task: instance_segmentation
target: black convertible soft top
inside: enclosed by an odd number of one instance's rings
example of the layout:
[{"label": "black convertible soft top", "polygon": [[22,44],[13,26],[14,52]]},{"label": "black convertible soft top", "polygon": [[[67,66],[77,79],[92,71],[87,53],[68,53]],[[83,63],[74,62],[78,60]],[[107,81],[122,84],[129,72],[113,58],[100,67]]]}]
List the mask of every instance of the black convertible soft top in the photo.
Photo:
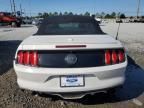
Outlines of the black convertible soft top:
[{"label": "black convertible soft top", "polygon": [[[68,32],[63,30],[64,31],[60,30],[63,32],[59,32],[58,30],[51,26],[52,24],[56,26],[56,24],[60,24],[73,23],[77,23],[81,24],[85,23],[85,27],[86,26],[88,27],[84,29],[90,29],[88,25],[91,24],[95,27],[92,28],[96,29],[94,31],[90,30],[89,30],[87,34],[104,34],[100,28],[98,22],[92,17],[86,16],[72,15],[68,16],[70,15],[64,15],[62,16],[50,16],[44,19],[41,24],[38,31],[35,35],[63,35],[67,34],[65,35],[77,34],[75,35],[79,34],[83,34],[83,31],[82,30],[77,32],[73,32],[69,31]],[[86,34],[85,32],[84,34]],[[51,32],[52,31],[54,32]]]}]

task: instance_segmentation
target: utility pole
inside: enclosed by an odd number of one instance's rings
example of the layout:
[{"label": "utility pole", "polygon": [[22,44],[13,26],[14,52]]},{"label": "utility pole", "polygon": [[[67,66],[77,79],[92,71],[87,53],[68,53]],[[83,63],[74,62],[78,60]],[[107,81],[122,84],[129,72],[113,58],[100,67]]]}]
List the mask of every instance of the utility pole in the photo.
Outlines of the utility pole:
[{"label": "utility pole", "polygon": [[12,1],[10,0],[11,11],[13,14],[13,10]]},{"label": "utility pole", "polygon": [[22,11],[22,7],[20,3],[20,16],[22,16],[23,12]]},{"label": "utility pole", "polygon": [[138,0],[138,4],[137,11],[137,19],[139,17],[140,5],[140,0]]},{"label": "utility pole", "polygon": [[14,15],[16,15],[16,9],[15,2],[16,1],[12,0],[13,4],[13,10],[14,8],[13,12],[14,10]]},{"label": "utility pole", "polygon": [[29,7],[30,11],[29,9],[30,17],[32,17],[31,12],[31,0],[29,0],[29,5],[30,9]]}]

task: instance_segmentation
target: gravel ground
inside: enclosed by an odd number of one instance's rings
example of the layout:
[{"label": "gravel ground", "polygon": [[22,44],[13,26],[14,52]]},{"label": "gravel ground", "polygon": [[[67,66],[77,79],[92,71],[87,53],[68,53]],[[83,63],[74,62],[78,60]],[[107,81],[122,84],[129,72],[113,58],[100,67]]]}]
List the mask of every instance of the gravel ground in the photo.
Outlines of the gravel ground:
[{"label": "gravel ground", "polygon": [[[144,80],[143,82],[144,76],[144,53],[143,55],[144,49],[143,51],[144,46],[143,42],[139,42],[138,40],[134,40],[134,39],[127,41],[126,42],[127,38],[125,39],[120,38],[126,48],[128,55],[129,64],[126,73],[126,81],[123,88],[117,90],[116,95],[115,97],[111,97],[102,93],[91,96],[87,96],[82,99],[78,100],[64,100],[58,97],[46,95],[38,95],[33,92],[27,90],[25,91],[21,91],[17,85],[16,80],[16,75],[13,69],[12,62],[15,52],[15,51],[17,47],[21,41],[16,41],[26,38],[26,33],[22,34],[20,33],[27,31],[27,30],[28,29],[24,28],[25,31],[19,30],[21,31],[17,31],[14,27],[14,29],[16,33],[12,31],[5,31],[7,32],[2,35],[10,34],[14,35],[17,34],[13,41],[11,37],[10,39],[11,41],[0,41],[0,108],[116,108],[114,107],[121,108],[144,108],[144,105],[141,103],[144,103]],[[37,30],[30,31],[30,29],[34,29],[29,27],[28,34],[32,34]],[[108,30],[105,28],[112,26],[111,23],[110,25],[106,25],[104,29]],[[4,38],[1,34],[0,39],[4,39]],[[8,40],[8,35],[5,39],[6,40]],[[20,35],[23,37],[18,37],[18,35]],[[0,32],[4,32],[2,31],[4,30],[0,31]]]},{"label": "gravel ground", "polygon": [[[144,23],[121,23],[120,26],[119,30],[119,34],[118,39],[121,40],[125,41],[129,43],[135,42],[142,43],[144,42],[144,32],[143,27],[144,29]],[[114,37],[116,36],[118,27],[118,23],[107,23],[105,24],[101,24],[101,27],[105,33],[107,33]]]},{"label": "gravel ground", "polygon": [[22,40],[35,33],[36,33],[37,29],[37,27],[32,25],[22,25],[22,27],[18,28],[14,28],[4,27],[0,27],[0,40],[4,41],[13,40]]}]

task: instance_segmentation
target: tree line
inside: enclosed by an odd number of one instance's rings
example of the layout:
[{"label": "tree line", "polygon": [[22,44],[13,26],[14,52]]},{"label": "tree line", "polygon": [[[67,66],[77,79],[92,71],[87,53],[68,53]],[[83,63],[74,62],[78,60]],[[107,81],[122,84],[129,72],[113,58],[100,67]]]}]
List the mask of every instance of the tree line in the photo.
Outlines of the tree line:
[{"label": "tree line", "polygon": [[114,18],[126,18],[126,15],[123,13],[117,12],[119,13],[113,12],[109,14],[104,12],[93,14],[91,15],[90,12],[80,13],[82,14],[76,14],[72,12],[63,12],[65,13],[59,12],[60,13],[56,12],[48,12],[50,13],[46,12],[42,12],[44,13],[38,13],[38,15],[36,17],[40,18],[44,18],[50,16],[56,16],[61,15],[59,16],[64,15],[79,15],[86,16],[90,16],[101,18],[113,19]]}]

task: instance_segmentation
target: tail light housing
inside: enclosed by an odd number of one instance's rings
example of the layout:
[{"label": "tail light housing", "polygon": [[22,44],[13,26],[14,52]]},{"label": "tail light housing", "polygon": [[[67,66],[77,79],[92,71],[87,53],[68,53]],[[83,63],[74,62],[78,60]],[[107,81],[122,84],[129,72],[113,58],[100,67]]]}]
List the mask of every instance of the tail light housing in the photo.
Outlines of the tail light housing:
[{"label": "tail light housing", "polygon": [[[102,66],[108,65],[112,65],[122,63],[125,61],[125,51],[122,49],[106,49],[108,50],[103,50],[101,54],[102,54],[102,59],[103,63]],[[22,50],[18,51],[16,59],[16,63],[19,64],[29,66],[34,66],[34,67],[38,66],[39,63],[40,65],[39,60],[40,59],[42,58],[39,58],[41,54],[41,52],[35,51],[27,51]]]},{"label": "tail light housing", "polygon": [[106,50],[105,53],[105,64],[108,65],[116,64],[121,63],[125,61],[125,53],[123,49],[108,49],[110,50]]},{"label": "tail light housing", "polygon": [[17,55],[17,63],[20,64],[24,65],[37,66],[38,64],[38,53],[35,51],[19,51]]}]

